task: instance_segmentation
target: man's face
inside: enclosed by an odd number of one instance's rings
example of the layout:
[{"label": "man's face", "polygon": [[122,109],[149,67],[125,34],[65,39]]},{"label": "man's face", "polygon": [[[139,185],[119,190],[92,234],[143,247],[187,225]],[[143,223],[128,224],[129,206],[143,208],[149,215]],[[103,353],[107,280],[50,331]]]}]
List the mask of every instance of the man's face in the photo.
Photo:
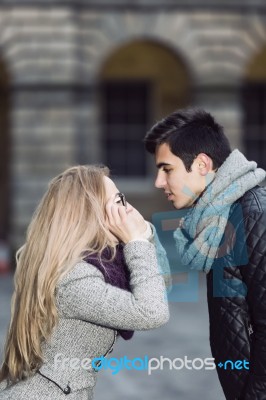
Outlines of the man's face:
[{"label": "man's face", "polygon": [[206,178],[209,173],[215,173],[212,169],[212,162],[208,156],[202,153],[195,158],[191,167],[191,172],[187,172],[182,160],[171,152],[168,144],[164,143],[157,148],[155,155],[156,164],[158,169],[157,177],[155,183],[156,187],[164,190],[168,200],[172,202],[174,207],[178,209],[186,208],[192,205],[196,199],[204,190],[207,184],[207,180]]}]

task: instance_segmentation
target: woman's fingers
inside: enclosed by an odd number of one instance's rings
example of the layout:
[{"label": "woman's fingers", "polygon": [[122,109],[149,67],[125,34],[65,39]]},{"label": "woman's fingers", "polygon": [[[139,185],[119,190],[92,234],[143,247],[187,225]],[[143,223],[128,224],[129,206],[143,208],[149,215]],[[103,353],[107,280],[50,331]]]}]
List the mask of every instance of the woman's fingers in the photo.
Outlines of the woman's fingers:
[{"label": "woman's fingers", "polygon": [[112,219],[114,227],[120,227],[122,222],[120,214],[119,209],[123,207],[123,206],[118,205],[114,204],[113,205],[111,208]]},{"label": "woman's fingers", "polygon": [[120,218],[120,222],[124,223],[126,222],[128,213],[126,207],[124,206],[120,206],[122,205],[118,206],[118,211],[117,209]]},{"label": "woman's fingers", "polygon": [[145,221],[140,213],[130,205],[126,208],[120,204],[115,203],[115,196],[113,196],[107,201],[106,208],[107,220],[109,227],[110,231],[117,237],[125,243],[132,240],[142,237],[143,233],[146,229],[146,225]]},{"label": "woman's fingers", "polygon": [[120,204],[115,203],[115,196],[112,196],[109,200],[106,205],[106,211],[109,225],[111,229],[120,228],[126,220],[127,214],[126,209],[125,207],[120,205]]},{"label": "woman's fingers", "polygon": [[108,220],[108,221],[111,226],[114,225],[113,209],[114,203],[115,195],[114,195],[110,197],[110,198],[106,204],[106,213]]}]

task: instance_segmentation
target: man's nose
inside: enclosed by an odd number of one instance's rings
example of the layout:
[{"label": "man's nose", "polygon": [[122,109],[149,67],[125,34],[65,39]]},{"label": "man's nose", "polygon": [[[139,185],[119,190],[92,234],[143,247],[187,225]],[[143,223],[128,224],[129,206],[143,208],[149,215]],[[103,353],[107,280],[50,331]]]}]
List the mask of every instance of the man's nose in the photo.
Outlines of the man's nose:
[{"label": "man's nose", "polygon": [[166,180],[164,176],[163,172],[159,171],[156,178],[155,183],[155,187],[158,188],[164,188],[166,185]]}]

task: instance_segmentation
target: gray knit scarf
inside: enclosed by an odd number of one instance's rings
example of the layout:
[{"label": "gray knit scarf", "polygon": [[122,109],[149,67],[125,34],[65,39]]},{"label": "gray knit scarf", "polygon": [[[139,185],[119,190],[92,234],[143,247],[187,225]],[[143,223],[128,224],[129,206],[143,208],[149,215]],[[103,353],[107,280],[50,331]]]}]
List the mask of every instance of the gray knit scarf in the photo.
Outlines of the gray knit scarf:
[{"label": "gray knit scarf", "polygon": [[174,233],[177,251],[183,265],[196,270],[201,270],[207,273],[209,272],[216,257],[220,243],[221,243],[228,219],[231,205],[235,202],[249,190],[265,179],[266,173],[264,170],[260,169],[254,161],[250,162],[238,150],[234,150],[211,178],[204,192],[195,202],[195,206],[190,209],[182,220],[180,226]]}]

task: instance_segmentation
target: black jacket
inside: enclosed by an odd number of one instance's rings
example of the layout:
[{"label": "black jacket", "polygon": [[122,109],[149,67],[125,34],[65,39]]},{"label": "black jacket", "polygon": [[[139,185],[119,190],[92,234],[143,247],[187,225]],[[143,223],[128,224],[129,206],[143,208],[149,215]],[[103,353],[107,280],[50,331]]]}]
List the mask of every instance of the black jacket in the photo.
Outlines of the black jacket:
[{"label": "black jacket", "polygon": [[257,186],[244,194],[237,204],[232,205],[228,228],[225,233],[220,249],[220,254],[207,277],[209,316],[210,320],[210,341],[213,356],[216,362],[218,375],[227,400],[266,400],[266,189]]}]

